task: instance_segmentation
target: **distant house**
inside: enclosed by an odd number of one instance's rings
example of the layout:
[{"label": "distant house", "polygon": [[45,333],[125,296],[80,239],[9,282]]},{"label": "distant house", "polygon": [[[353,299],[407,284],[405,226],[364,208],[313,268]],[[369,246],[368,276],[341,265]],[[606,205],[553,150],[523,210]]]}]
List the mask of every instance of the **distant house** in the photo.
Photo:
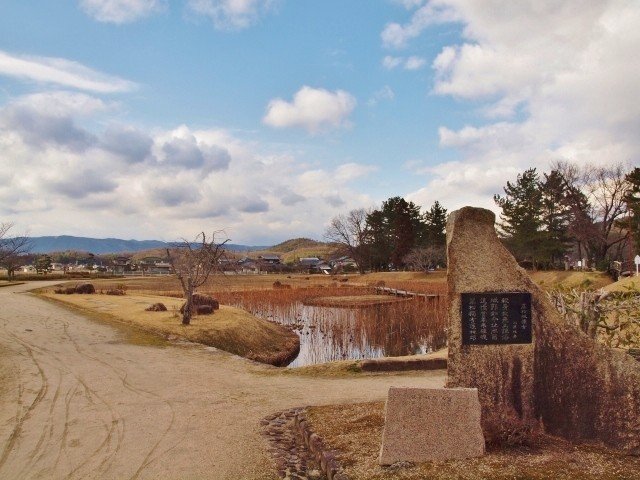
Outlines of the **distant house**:
[{"label": "distant house", "polygon": [[270,254],[267,254],[263,255],[259,255],[258,260],[262,262],[267,264],[276,265],[281,263],[281,259],[278,255]]},{"label": "distant house", "polygon": [[129,257],[119,256],[114,259],[112,263],[113,273],[116,274],[123,274],[132,270],[132,261]]},{"label": "distant house", "polygon": [[328,274],[331,272],[332,268],[328,263],[324,261],[317,257],[307,257],[305,258],[300,258],[299,263],[300,268],[304,269],[310,273],[323,273]]},{"label": "distant house", "polygon": [[315,257],[308,257],[304,258],[300,258],[299,260],[299,264],[303,267],[312,267],[320,263],[321,261],[319,258]]},{"label": "distant house", "polygon": [[161,257],[153,256],[145,257],[138,261],[137,265],[138,269],[147,274],[169,274],[171,271],[171,266],[167,259]]},{"label": "distant house", "polygon": [[238,261],[238,265],[241,273],[260,273],[260,268],[257,262],[247,257]]}]

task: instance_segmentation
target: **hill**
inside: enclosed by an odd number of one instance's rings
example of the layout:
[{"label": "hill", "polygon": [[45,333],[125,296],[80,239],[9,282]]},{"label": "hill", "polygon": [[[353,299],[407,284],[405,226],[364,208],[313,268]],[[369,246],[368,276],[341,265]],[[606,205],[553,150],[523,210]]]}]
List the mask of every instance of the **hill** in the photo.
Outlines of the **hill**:
[{"label": "hill", "polygon": [[[31,253],[46,253],[70,251],[75,251],[90,252],[96,254],[119,253],[129,252],[130,253],[142,251],[166,248],[171,243],[158,240],[126,240],[114,238],[99,239],[86,237],[79,237],[64,235],[60,236],[51,236],[31,237],[32,246]],[[231,244],[227,244],[227,249],[235,251],[245,251],[263,249],[266,247],[260,246],[250,246]]]},{"label": "hill", "polygon": [[296,250],[302,249],[325,248],[328,244],[324,242],[317,241],[307,238],[294,238],[296,239],[291,239],[271,247],[267,247],[270,252],[279,253],[287,253],[292,252]]},{"label": "hill", "polygon": [[295,262],[301,258],[310,257],[328,258],[334,255],[338,248],[336,244],[317,241],[307,238],[297,238],[285,241],[272,247],[268,247],[258,251],[252,252],[252,256],[264,254],[275,254],[279,255],[284,263]]}]

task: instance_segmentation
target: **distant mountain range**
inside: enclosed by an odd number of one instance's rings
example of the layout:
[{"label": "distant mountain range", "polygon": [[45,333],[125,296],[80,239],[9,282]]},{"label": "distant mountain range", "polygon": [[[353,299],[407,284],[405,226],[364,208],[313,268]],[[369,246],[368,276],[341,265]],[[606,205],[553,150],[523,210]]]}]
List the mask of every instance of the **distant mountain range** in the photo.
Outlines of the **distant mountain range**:
[{"label": "distant mountain range", "polygon": [[[113,238],[99,239],[93,238],[62,235],[63,236],[51,236],[31,237],[32,246],[31,253],[46,253],[66,251],[68,250],[89,252],[95,254],[134,252],[168,247],[170,243],[157,240],[126,240]],[[242,251],[263,250],[269,248],[264,246],[251,246],[231,244],[226,244],[227,250]]]}]

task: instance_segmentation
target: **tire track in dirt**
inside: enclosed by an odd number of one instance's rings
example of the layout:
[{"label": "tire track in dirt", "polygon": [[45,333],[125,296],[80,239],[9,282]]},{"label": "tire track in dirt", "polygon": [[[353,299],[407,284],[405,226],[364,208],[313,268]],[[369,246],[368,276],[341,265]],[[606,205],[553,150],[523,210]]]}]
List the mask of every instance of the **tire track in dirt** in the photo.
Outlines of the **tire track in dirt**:
[{"label": "tire track in dirt", "polygon": [[[175,409],[171,403],[160,396],[148,390],[141,389],[129,383],[127,379],[128,373],[120,370],[113,365],[97,357],[88,354],[82,350],[77,342],[68,331],[69,324],[64,322],[64,330],[67,337],[72,343],[77,352],[84,357],[93,361],[101,364],[114,372],[120,380],[123,387],[127,390],[138,395],[150,397],[154,399],[160,400],[168,407],[171,414],[169,422],[162,434],[147,453],[136,471],[130,478],[132,480],[137,479],[142,471],[156,460],[157,456],[153,458],[152,457],[162,442],[167,436],[171,430],[174,424],[176,415]],[[175,448],[179,444],[175,444],[167,450],[161,453],[160,456]]]},{"label": "tire track in dirt", "polygon": [[[14,445],[0,477],[9,479],[26,478],[33,480],[95,478],[103,480],[155,478],[170,479],[193,478],[227,480],[264,478],[270,467],[264,442],[258,431],[258,421],[269,413],[298,405],[377,400],[386,394],[389,385],[408,386],[441,384],[442,380],[415,378],[408,375],[392,378],[382,376],[353,379],[320,379],[279,375],[241,359],[195,346],[160,349],[130,345],[120,341],[116,330],[32,297],[17,295],[6,296],[0,291],[0,307],[1,347],[17,349],[28,359],[28,354],[4,331],[12,331],[30,343],[33,356],[39,361],[49,382],[49,390],[29,418],[24,419],[41,382],[37,367],[21,360],[20,378],[25,390],[19,394],[22,407],[16,407],[15,396],[0,398],[0,404],[17,412],[16,419],[22,419],[24,433]],[[15,426],[9,422],[2,431],[2,442]],[[37,456],[32,463],[27,457],[35,451]],[[60,389],[54,405],[50,404],[56,396],[58,382]],[[24,328],[33,329],[28,335],[21,332]],[[40,443],[44,428],[48,434]]]},{"label": "tire track in dirt", "polygon": [[18,337],[10,332],[8,332],[14,339],[16,341],[22,345],[31,360],[37,368],[41,379],[41,386],[36,396],[27,409],[17,420],[13,430],[9,437],[2,454],[0,457],[0,472],[8,459],[9,456],[21,433],[24,423],[42,400],[46,394],[49,387],[48,381],[46,377],[43,369],[35,357],[31,348]]}]

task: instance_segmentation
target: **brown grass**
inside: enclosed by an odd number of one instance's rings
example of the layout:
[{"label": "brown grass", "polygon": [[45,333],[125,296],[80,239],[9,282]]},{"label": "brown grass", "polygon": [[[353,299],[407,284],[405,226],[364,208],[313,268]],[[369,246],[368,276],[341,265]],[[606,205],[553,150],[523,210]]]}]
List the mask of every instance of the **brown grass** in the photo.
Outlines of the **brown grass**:
[{"label": "brown grass", "polygon": [[[183,339],[208,345],[257,361],[274,365],[282,365],[288,363],[297,353],[299,346],[298,336],[287,328],[254,317],[242,309],[222,305],[214,315],[193,316],[191,325],[182,325],[178,312],[182,299],[143,295],[108,296],[99,294],[89,295],[58,295],[48,292],[41,295],[59,302],[72,305],[89,313],[94,312],[124,323],[131,324],[168,339]],[[168,308],[168,312],[149,312],[144,309],[155,302],[163,302]]]},{"label": "brown grass", "polygon": [[567,480],[579,479],[588,480],[637,479],[640,471],[640,458],[624,456],[602,447],[590,445],[574,445],[563,440],[548,436],[541,436],[535,445],[527,447],[491,449],[484,457],[460,461],[436,462],[398,467],[381,467],[377,462],[384,424],[384,402],[313,407],[308,408],[308,417],[313,431],[325,440],[328,448],[338,450],[338,457],[350,479],[359,480],[470,479],[558,479]]},{"label": "brown grass", "polygon": [[374,294],[366,295],[349,295],[339,296],[317,297],[305,300],[305,305],[330,307],[353,308],[358,308],[370,306],[383,305],[410,300],[406,298]]},{"label": "brown grass", "polygon": [[548,290],[560,287],[567,288],[583,288],[587,287],[595,289],[604,287],[613,281],[606,273],[600,272],[564,271],[538,271],[536,272],[528,272],[532,279],[541,287]]},{"label": "brown grass", "polygon": [[[288,289],[273,289],[269,291],[250,291],[223,292],[216,294],[221,302],[241,307],[259,317],[270,319],[304,330],[306,324],[311,324],[314,332],[305,333],[311,342],[306,362],[319,363],[335,360],[352,358],[352,352],[367,356],[365,352],[382,350],[386,356],[405,355],[419,351],[423,342],[431,344],[431,348],[441,348],[445,343],[446,304],[444,300],[433,300],[413,299],[389,302],[392,297],[382,295],[369,297],[371,289],[367,287],[341,286]],[[333,303],[339,302],[338,298],[345,298],[347,303],[364,295],[376,301],[375,305],[354,309],[306,307],[314,304],[317,298],[331,297]],[[327,351],[326,344],[325,333],[333,346]]]}]

